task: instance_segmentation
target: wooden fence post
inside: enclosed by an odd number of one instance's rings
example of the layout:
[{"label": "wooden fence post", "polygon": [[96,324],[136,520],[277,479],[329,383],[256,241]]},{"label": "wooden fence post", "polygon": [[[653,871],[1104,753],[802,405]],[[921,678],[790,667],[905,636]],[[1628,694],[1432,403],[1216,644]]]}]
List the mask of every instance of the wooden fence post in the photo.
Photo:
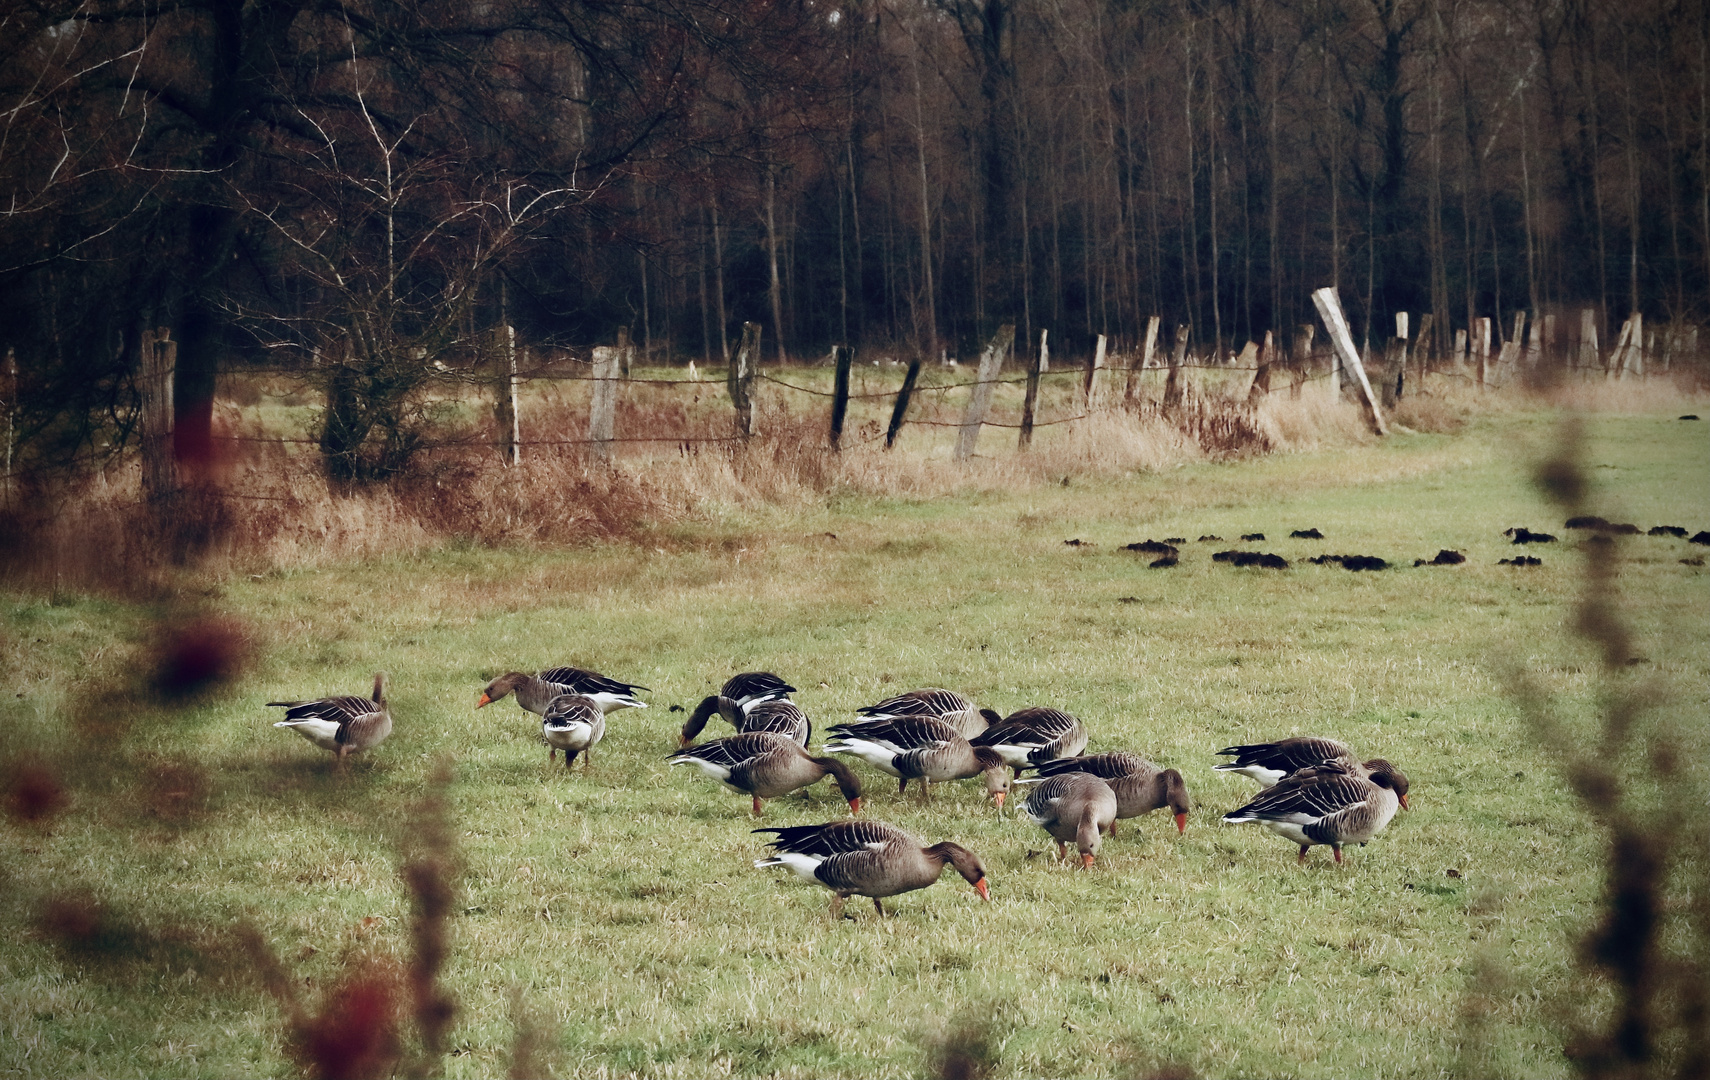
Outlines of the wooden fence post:
[{"label": "wooden fence post", "polygon": [[614,434],[615,409],[624,351],[621,333],[617,347],[599,346],[593,349],[593,375],[594,383],[590,410],[589,429],[593,457],[602,463],[609,463],[611,459],[611,444]]},{"label": "wooden fence post", "polygon": [[1273,348],[1273,333],[1268,330],[1258,354],[1256,368],[1247,401],[1250,408],[1257,405],[1269,394]]},{"label": "wooden fence post", "polygon": [[1180,368],[1185,361],[1190,330],[1187,324],[1179,324],[1176,333],[1175,347],[1170,359],[1163,397],[1163,407],[1165,411],[1175,411],[1181,404],[1183,395],[1180,380]]},{"label": "wooden fence post", "polygon": [[1501,345],[1496,366],[1505,383],[1512,370],[1518,367],[1524,329],[1525,311],[1516,312],[1514,331]]},{"label": "wooden fence post", "polygon": [[1480,317],[1475,320],[1473,331],[1473,346],[1477,361],[1477,384],[1481,390],[1486,387],[1489,373],[1489,353],[1491,337],[1491,319],[1487,317]]},{"label": "wooden fence post", "polygon": [[1605,375],[1607,380],[1615,380],[1622,372],[1629,341],[1632,333],[1632,321],[1629,317],[1623,324],[1616,343],[1610,355],[1604,363]]},{"label": "wooden fence post", "polygon": [[143,331],[141,345],[141,433],[144,492],[149,500],[160,500],[174,492],[176,482],[173,441],[174,414],[173,410],[174,378],[177,343],[171,340],[169,327],[161,327],[153,331]]},{"label": "wooden fence post", "polygon": [[727,373],[727,388],[735,408],[735,430],[737,436],[746,439],[754,434],[752,407],[750,392],[759,356],[761,331],[760,324],[745,321],[739,347]]},{"label": "wooden fence post", "polygon": [[1018,450],[1027,450],[1030,446],[1035,419],[1035,411],[1040,374],[1042,370],[1040,358],[1036,356],[1033,362],[1029,365],[1024,396],[1023,409],[1018,437]]},{"label": "wooden fence post", "polygon": [[1083,391],[1083,409],[1089,412],[1094,408],[1097,400],[1098,376],[1104,365],[1107,347],[1107,337],[1103,334],[1098,334],[1095,351],[1087,368]]},{"label": "wooden fence post", "polygon": [[966,460],[974,454],[981,426],[988,410],[996,382],[1004,359],[1014,341],[1014,324],[1006,324],[1000,327],[982,354],[977,378],[959,431],[954,455],[956,460]]},{"label": "wooden fence post", "polygon": [[1290,393],[1291,399],[1298,400],[1305,384],[1312,375],[1313,342],[1315,335],[1315,324],[1300,324],[1297,329],[1294,345],[1294,370]]},{"label": "wooden fence post", "polygon": [[1429,359],[1433,342],[1431,337],[1435,322],[1434,313],[1423,313],[1421,317],[1418,333],[1412,352],[1417,362],[1417,389],[1422,389],[1429,369]]},{"label": "wooden fence post", "polygon": [[850,377],[854,351],[846,345],[837,345],[832,348],[835,367],[834,387],[831,417],[830,446],[833,451],[840,451],[841,436],[843,431],[850,393]]},{"label": "wooden fence post", "polygon": [[1641,379],[1645,374],[1645,341],[1642,312],[1634,312],[1632,316],[1633,332],[1629,343],[1628,360],[1625,369]]},{"label": "wooden fence post", "polygon": [[1128,369],[1124,397],[1124,404],[1131,407],[1137,395],[1138,373],[1150,366],[1156,345],[1161,316],[1153,315],[1149,319],[1142,349],[1137,359]]},{"label": "wooden fence post", "polygon": [[1580,367],[1593,368],[1601,367],[1601,361],[1595,309],[1582,309],[1581,317],[1579,355],[1578,362]]},{"label": "wooden fence post", "polygon": [[1378,403],[1375,398],[1356,350],[1334,286],[1319,288],[1313,294],[1313,299],[1329,331],[1332,345],[1344,368],[1352,374],[1354,382],[1368,410],[1374,428],[1379,435],[1387,435],[1387,428]]},{"label": "wooden fence post", "polygon": [[619,377],[626,380],[630,378],[635,347],[631,337],[629,325],[619,326],[616,335],[616,347],[618,355],[620,368]]},{"label": "wooden fence post", "polygon": [[1042,329],[1040,333],[1040,339],[1038,353],[1038,366],[1040,371],[1044,372],[1049,371],[1049,362],[1048,329]]},{"label": "wooden fence post", "polygon": [[893,407],[892,413],[887,429],[885,444],[887,450],[891,449],[904,422],[912,393],[922,366],[921,361],[918,357],[911,361]]},{"label": "wooden fence post", "polygon": [[1394,409],[1402,393],[1407,347],[1405,339],[1398,337],[1392,337],[1386,347],[1382,364],[1378,372],[1380,401],[1385,409]]}]

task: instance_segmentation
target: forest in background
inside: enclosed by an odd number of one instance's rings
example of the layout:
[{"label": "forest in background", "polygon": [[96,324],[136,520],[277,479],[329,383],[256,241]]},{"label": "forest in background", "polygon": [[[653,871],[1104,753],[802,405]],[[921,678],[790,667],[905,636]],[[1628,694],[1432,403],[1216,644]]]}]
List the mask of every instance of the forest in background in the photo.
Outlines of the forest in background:
[{"label": "forest in background", "polygon": [[299,369],[351,431],[385,430],[434,383],[478,378],[501,325],[545,346],[592,345],[627,327],[651,359],[727,359],[744,320],[766,326],[767,357],[817,358],[834,342],[922,358],[972,353],[997,324],[1013,323],[1024,354],[1048,328],[1054,351],[1084,352],[1098,333],[1132,345],[1153,313],[1190,328],[1196,352],[1223,351],[1312,320],[1311,290],[1336,283],[1359,339],[1384,340],[1394,312],[1435,313],[1440,344],[1478,318],[1594,307],[1606,340],[1632,311],[1657,324],[1704,318],[1710,299],[1710,8],[1672,0],[1230,0],[1223,2],[692,0],[346,0],[14,0],[0,20],[0,340],[17,369],[7,388],[8,454],[44,466],[98,459],[134,440],[144,342],[161,326],[177,339],[174,437],[181,457],[206,452],[217,374],[243,365]]}]

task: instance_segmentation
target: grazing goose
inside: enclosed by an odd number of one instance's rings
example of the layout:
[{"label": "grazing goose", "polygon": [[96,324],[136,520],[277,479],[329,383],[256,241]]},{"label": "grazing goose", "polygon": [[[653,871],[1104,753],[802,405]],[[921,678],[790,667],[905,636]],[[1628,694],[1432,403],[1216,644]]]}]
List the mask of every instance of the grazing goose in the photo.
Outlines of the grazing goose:
[{"label": "grazing goose", "polygon": [[941,688],[927,688],[907,692],[886,699],[873,705],[857,709],[857,713],[875,721],[904,717],[925,716],[940,720],[955,728],[964,738],[971,738],[987,729],[989,725],[1001,722],[999,714],[988,708],[978,708],[964,695]]},{"label": "grazing goose", "polygon": [[1038,779],[1023,780],[1023,784],[1035,784],[1055,776],[1073,773],[1086,773],[1104,780],[1117,798],[1117,812],[1109,827],[1110,835],[1115,836],[1115,820],[1137,817],[1167,805],[1172,811],[1179,834],[1184,832],[1191,803],[1181,775],[1176,769],[1162,769],[1138,755],[1120,751],[1057,760],[1040,765]]},{"label": "grazing goose", "polygon": [[1101,843],[1101,834],[1113,824],[1117,813],[1117,798],[1109,785],[1098,777],[1086,772],[1072,772],[1049,778],[1039,783],[1022,805],[1023,813],[1057,840],[1059,861],[1066,858],[1067,842],[1074,841],[1080,853],[1083,868],[1091,867]]},{"label": "grazing goose", "polygon": [[589,695],[563,694],[553,699],[546,708],[542,724],[542,735],[549,747],[549,762],[554,760],[556,752],[561,749],[566,753],[566,770],[570,768],[578,753],[586,753],[585,761],[591,765],[591,750],[603,737],[606,725],[605,714],[597,700]]},{"label": "grazing goose", "polygon": [[393,727],[384,694],[386,675],[380,672],[375,674],[372,698],[366,699],[356,696],[336,696],[313,700],[291,702],[279,701],[266,703],[270,707],[286,707],[285,719],[273,726],[292,729],[318,747],[335,753],[341,767],[349,753],[370,749],[388,737]]},{"label": "grazing goose", "polygon": [[824,747],[830,753],[849,753],[888,773],[899,778],[899,792],[906,790],[909,779],[920,779],[924,798],[930,799],[930,783],[984,776],[987,793],[1000,809],[1011,784],[1009,772],[1002,757],[989,747],[974,747],[950,723],[926,716],[906,716],[833,726],[831,732],[835,737]]},{"label": "grazing goose", "polygon": [[735,700],[745,709],[760,701],[782,699],[797,690],[778,676],[769,672],[744,672],[731,677],[720,690],[721,695]]},{"label": "grazing goose", "polygon": [[514,692],[519,705],[529,711],[543,716],[548,705],[558,696],[568,694],[587,696],[596,702],[603,714],[629,707],[647,708],[647,704],[633,697],[633,691],[647,688],[610,679],[600,674],[571,667],[556,667],[544,670],[536,676],[514,671],[501,676],[487,685],[477,703],[477,708],[482,708]]},{"label": "grazing goose", "polygon": [[991,747],[1018,773],[1025,767],[1080,754],[1087,744],[1088,734],[1080,720],[1065,712],[1047,707],[1028,707],[1012,713],[970,740],[973,745]]},{"label": "grazing goose", "polygon": [[1257,822],[1300,846],[1298,862],[1304,863],[1310,847],[1321,843],[1333,846],[1336,862],[1341,864],[1343,844],[1366,844],[1390,822],[1399,807],[1404,806],[1409,785],[1406,777],[1389,763],[1380,761],[1369,776],[1363,776],[1344,763],[1330,760],[1303,770],[1263,791],[1246,805],[1223,816],[1226,823]]},{"label": "grazing goose", "polygon": [[690,764],[734,790],[751,795],[754,815],[762,814],[762,800],[787,794],[817,782],[828,774],[832,776],[854,814],[860,811],[861,789],[858,778],[848,766],[835,758],[810,756],[804,748],[783,735],[767,732],[752,732],[714,740],[670,755],[667,760],[671,764]]},{"label": "grazing goose", "polygon": [[763,699],[753,702],[745,707],[736,699],[721,694],[705,697],[680,730],[680,745],[686,747],[698,736],[715,712],[724,717],[740,733],[768,731],[783,735],[805,747],[812,736],[812,723],[800,707],[787,699]]},{"label": "grazing goose", "polygon": [[754,830],[777,835],[769,844],[776,852],[773,857],[756,861],[755,867],[786,866],[807,882],[833,890],[829,916],[836,919],[849,895],[870,896],[880,917],[885,915],[880,898],[924,888],[936,882],[946,865],[952,866],[973,886],[984,902],[990,900],[985,871],[977,855],[950,841],[926,847],[905,831],[881,822],[861,821]]}]

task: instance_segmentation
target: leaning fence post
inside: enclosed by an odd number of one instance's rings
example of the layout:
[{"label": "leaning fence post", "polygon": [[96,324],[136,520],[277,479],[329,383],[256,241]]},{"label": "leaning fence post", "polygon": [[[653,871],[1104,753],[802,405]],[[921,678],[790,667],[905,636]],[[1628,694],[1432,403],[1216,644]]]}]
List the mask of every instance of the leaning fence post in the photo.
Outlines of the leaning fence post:
[{"label": "leaning fence post", "polygon": [[760,327],[758,323],[744,322],[740,344],[727,372],[727,388],[735,408],[735,429],[737,437],[748,438],[754,434],[751,397],[750,393],[760,349]]},{"label": "leaning fence post", "polygon": [[171,494],[175,486],[173,442],[173,387],[177,343],[171,340],[169,327],[161,327],[154,331],[143,331],[141,343],[141,401],[143,472],[144,489],[149,499],[156,500]]},{"label": "leaning fence post", "polygon": [[1628,362],[1625,369],[1641,379],[1645,374],[1645,341],[1642,312],[1634,312],[1632,316],[1633,332],[1629,343]]},{"label": "leaning fence post", "polygon": [[974,454],[980,429],[989,406],[1003,361],[1013,343],[1014,335],[1013,323],[1001,326],[982,354],[977,378],[959,431],[954,455],[957,460],[966,460]]},{"label": "leaning fence post", "polygon": [[1374,428],[1379,435],[1387,435],[1387,427],[1356,350],[1334,286],[1319,288],[1313,294],[1313,299],[1329,331],[1333,348],[1341,361],[1343,368],[1352,373],[1354,381],[1367,407]]},{"label": "leaning fence post", "polygon": [[1025,450],[1029,448],[1034,426],[1038,387],[1043,361],[1043,356],[1036,356],[1030,365],[1028,371],[1024,396],[1023,409],[1018,437],[1018,450]]},{"label": "leaning fence post", "polygon": [[1098,375],[1104,365],[1107,347],[1106,335],[1098,334],[1095,350],[1086,372],[1083,395],[1084,411],[1090,412],[1096,404]]},{"label": "leaning fence post", "polygon": [[1135,401],[1138,381],[1138,373],[1149,367],[1155,350],[1160,322],[1160,316],[1154,315],[1149,318],[1142,350],[1137,359],[1128,369],[1123,403],[1130,406]]},{"label": "leaning fence post", "polygon": [[618,347],[600,346],[594,348],[592,372],[594,383],[590,410],[589,431],[593,457],[602,463],[610,463],[614,431],[615,409],[624,350],[621,333]]},{"label": "leaning fence post", "polygon": [[1040,371],[1044,372],[1049,371],[1049,363],[1048,328],[1041,329],[1038,355],[1038,366]]},{"label": "leaning fence post", "polygon": [[1609,358],[1604,364],[1606,379],[1611,380],[1617,379],[1623,368],[1625,356],[1632,331],[1632,321],[1629,317],[1623,324],[1616,343]]},{"label": "leaning fence post", "polygon": [[918,357],[911,361],[893,407],[892,413],[887,429],[885,445],[887,450],[891,449],[898,434],[905,420],[912,393],[921,368],[921,361]]},{"label": "leaning fence post", "polygon": [[1180,381],[1180,368],[1185,361],[1190,329],[1189,325],[1179,324],[1176,333],[1175,348],[1170,360],[1163,397],[1163,408],[1167,411],[1175,410],[1181,404],[1182,396]]},{"label": "leaning fence post", "polygon": [[833,400],[831,416],[830,444],[832,451],[839,451],[850,394],[850,376],[854,350],[844,344],[832,347],[835,369]]},{"label": "leaning fence post", "polygon": [[1267,331],[1257,359],[1256,369],[1248,396],[1248,407],[1256,405],[1268,396],[1270,385],[1270,370],[1273,354],[1273,332]]}]

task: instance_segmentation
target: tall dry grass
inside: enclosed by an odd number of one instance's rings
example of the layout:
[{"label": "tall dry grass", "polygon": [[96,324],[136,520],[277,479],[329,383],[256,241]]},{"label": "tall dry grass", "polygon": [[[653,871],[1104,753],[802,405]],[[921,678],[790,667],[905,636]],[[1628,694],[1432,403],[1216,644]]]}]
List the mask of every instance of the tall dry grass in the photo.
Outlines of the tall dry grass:
[{"label": "tall dry grass", "polygon": [[[0,576],[21,587],[147,591],[164,588],[189,566],[203,575],[302,567],[424,549],[445,542],[570,544],[597,541],[658,543],[662,532],[727,511],[770,506],[809,506],[833,493],[922,498],[965,492],[1009,491],[1072,477],[1108,477],[1205,461],[1367,444],[1374,441],[1360,409],[1312,384],[1298,396],[1284,389],[1249,408],[1243,381],[1201,380],[1180,408],[1167,413],[1154,403],[1095,410],[1081,419],[1039,426],[1029,450],[1019,451],[1013,419],[994,415],[971,461],[955,461],[951,452],[963,402],[949,393],[922,393],[895,449],[886,450],[878,421],[852,422],[840,453],[828,449],[827,404],[765,387],[756,399],[757,436],[734,442],[720,384],[691,390],[639,384],[621,401],[617,431],[672,440],[620,442],[610,464],[595,461],[586,445],[586,403],[572,394],[549,392],[529,413],[530,444],[520,465],[510,466],[480,418],[447,425],[446,439],[406,475],[383,484],[339,485],[327,481],[312,442],[267,429],[232,402],[223,410],[228,452],[212,473],[165,502],[146,502],[136,461],[16,496],[0,514]],[[1646,410],[1681,402],[1680,388],[1666,381],[1482,392],[1462,379],[1434,378],[1425,392],[1406,396],[1392,419],[1405,430],[1451,432],[1479,413],[1557,405]]]}]

